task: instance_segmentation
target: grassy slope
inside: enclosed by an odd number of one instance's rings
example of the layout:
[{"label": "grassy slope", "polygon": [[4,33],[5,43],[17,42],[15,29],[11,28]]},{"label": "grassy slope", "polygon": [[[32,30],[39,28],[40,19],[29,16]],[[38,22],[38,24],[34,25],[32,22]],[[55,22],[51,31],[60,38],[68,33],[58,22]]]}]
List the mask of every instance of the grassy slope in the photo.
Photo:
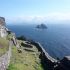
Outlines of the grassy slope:
[{"label": "grassy slope", "polygon": [[6,52],[8,49],[9,45],[9,41],[3,38],[0,38],[0,56],[2,56],[5,52],[6,54]]},{"label": "grassy slope", "polygon": [[13,47],[12,50],[13,53],[12,54],[11,62],[9,66],[8,70],[43,70],[42,66],[41,65],[39,57],[39,53],[37,49],[38,48],[33,47],[32,51],[33,49],[34,51],[35,52],[25,51],[23,47],[23,52],[22,53],[18,53],[17,48],[15,47]]}]

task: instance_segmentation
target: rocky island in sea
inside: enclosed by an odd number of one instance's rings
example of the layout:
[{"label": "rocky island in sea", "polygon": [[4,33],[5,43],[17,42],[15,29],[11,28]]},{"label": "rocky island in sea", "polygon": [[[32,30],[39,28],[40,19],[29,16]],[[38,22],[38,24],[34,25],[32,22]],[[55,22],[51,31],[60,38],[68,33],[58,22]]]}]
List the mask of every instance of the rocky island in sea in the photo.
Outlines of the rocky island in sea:
[{"label": "rocky island in sea", "polygon": [[47,29],[47,28],[46,24],[42,23],[42,24],[36,26],[36,28],[41,29]]}]

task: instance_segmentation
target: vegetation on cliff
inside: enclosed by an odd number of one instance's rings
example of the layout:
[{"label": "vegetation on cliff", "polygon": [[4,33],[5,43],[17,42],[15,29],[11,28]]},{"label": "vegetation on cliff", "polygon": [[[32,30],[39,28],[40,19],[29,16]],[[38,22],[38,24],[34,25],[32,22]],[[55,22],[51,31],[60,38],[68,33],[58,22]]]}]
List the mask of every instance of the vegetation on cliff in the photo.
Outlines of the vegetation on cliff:
[{"label": "vegetation on cliff", "polygon": [[4,38],[0,38],[0,56],[1,56],[7,52],[9,47],[9,41],[8,40]]},{"label": "vegetation on cliff", "polygon": [[[10,64],[8,68],[8,70],[43,70],[41,63],[41,60],[39,58],[40,52],[38,52],[38,49],[33,45],[32,44],[33,47],[32,48],[26,47],[24,47],[24,45],[18,48],[14,47],[12,47],[12,56]],[[23,41],[24,44],[27,42],[20,40],[19,41],[20,45]],[[29,52],[29,50],[30,50],[30,51]],[[21,52],[20,53],[20,51],[21,51]]]}]

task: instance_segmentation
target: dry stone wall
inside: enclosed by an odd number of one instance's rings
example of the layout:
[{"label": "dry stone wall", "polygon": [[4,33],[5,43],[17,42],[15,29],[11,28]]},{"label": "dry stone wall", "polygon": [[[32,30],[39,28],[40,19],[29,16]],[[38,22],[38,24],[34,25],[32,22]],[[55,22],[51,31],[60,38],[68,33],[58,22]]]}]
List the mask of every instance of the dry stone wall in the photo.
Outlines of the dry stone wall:
[{"label": "dry stone wall", "polygon": [[0,70],[6,70],[9,64],[11,56],[11,42],[9,48],[9,49],[4,55],[0,57]]}]

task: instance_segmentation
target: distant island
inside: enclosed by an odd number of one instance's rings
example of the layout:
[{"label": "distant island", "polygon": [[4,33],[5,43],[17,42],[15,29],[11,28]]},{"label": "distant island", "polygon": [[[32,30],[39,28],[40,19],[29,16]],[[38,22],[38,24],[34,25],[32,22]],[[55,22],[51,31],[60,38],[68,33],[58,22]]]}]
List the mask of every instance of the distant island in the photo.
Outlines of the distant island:
[{"label": "distant island", "polygon": [[36,28],[41,29],[47,29],[47,26],[46,25],[42,23],[42,24],[36,26]]}]

